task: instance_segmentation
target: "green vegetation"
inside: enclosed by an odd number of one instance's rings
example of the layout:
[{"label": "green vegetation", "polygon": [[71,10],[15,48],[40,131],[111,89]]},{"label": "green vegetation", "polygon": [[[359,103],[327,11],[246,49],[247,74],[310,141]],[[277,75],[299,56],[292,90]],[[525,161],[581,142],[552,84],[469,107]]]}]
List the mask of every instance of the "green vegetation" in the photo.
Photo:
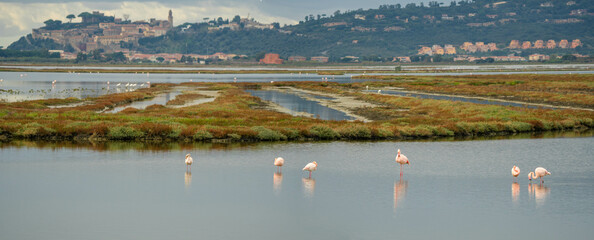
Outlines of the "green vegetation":
[{"label": "green vegetation", "polygon": [[[588,14],[570,15],[572,10],[585,9],[593,13],[594,2],[586,0],[577,0],[575,5],[567,5],[563,3],[554,3],[554,7],[540,7],[549,0],[510,1],[491,7],[497,0],[478,0],[473,2],[462,1],[443,6],[432,1],[427,5],[408,4],[383,5],[376,9],[365,10],[361,9],[344,12],[337,11],[331,16],[310,14],[300,24],[282,27],[282,32],[275,30],[251,30],[234,31],[227,29],[212,31],[208,30],[209,23],[182,24],[191,27],[183,32],[181,26],[161,37],[141,39],[134,49],[151,53],[164,52],[211,54],[215,52],[225,52],[254,56],[262,52],[277,52],[285,59],[290,56],[299,55],[307,57],[325,55],[330,57],[330,61],[339,62],[343,56],[359,56],[364,61],[389,61],[396,55],[415,55],[419,45],[428,46],[450,44],[458,46],[465,42],[496,42],[500,49],[506,47],[511,40],[530,41],[542,40],[581,39],[585,46],[577,49],[543,49],[523,51],[520,55],[525,56],[536,52],[541,53],[563,55],[575,53],[592,54],[594,17]],[[491,26],[473,27],[468,24],[493,22]],[[552,23],[561,19],[574,19],[572,23]],[[500,55],[507,55],[510,51],[505,50],[496,52]],[[443,57],[444,62],[452,58]],[[412,60],[423,61],[423,57]]]},{"label": "green vegetation", "polygon": [[[551,61],[573,61],[570,54],[594,54],[594,28],[594,2],[590,0],[577,0],[562,2],[546,0],[501,1],[497,0],[484,0],[464,1],[443,4],[436,1],[429,1],[428,5],[411,3],[407,4],[381,5],[377,9],[337,11],[330,15],[322,14],[309,14],[299,24],[281,27],[278,23],[273,23],[272,29],[245,28],[238,15],[233,20],[218,18],[198,23],[185,23],[174,28],[162,36],[141,38],[136,44],[122,42],[121,47],[140,52],[153,53],[211,54],[221,52],[247,55],[257,60],[257,56],[267,52],[279,53],[282,59],[298,55],[308,57],[324,55],[329,57],[331,62],[351,62],[344,56],[358,56],[361,61],[378,62],[392,61],[394,56],[409,56],[416,55],[420,45],[428,46],[449,44],[459,46],[466,42],[496,43],[499,50],[494,52],[478,53],[473,55],[482,56],[516,54],[524,57],[534,53],[562,56],[568,56],[564,59]],[[513,50],[505,49],[511,40],[528,41],[532,42],[551,39],[556,41],[580,39],[583,45],[574,49],[568,48]],[[63,23],[58,20],[46,20],[44,30],[63,30],[83,27],[101,22],[114,22],[113,17],[96,15],[84,12],[77,16],[84,18],[82,23]],[[49,39],[35,40],[28,35],[7,47],[16,50],[49,49],[71,50],[72,46],[58,44]],[[454,60],[452,56],[437,56],[433,57],[415,56],[410,59],[414,62],[446,62]],[[208,27],[221,26],[230,22],[239,24],[237,31],[227,28],[214,30]],[[70,15],[66,17],[71,20],[74,16]],[[481,62],[490,62],[487,58]],[[98,30],[97,35],[103,34]],[[589,59],[581,61],[593,61]]]},{"label": "green vegetation", "polygon": [[512,100],[536,103],[541,103],[557,105],[564,105],[594,109],[594,75],[589,74],[569,75],[546,75],[525,74],[521,75],[482,75],[460,76],[440,76],[436,77],[420,76],[355,76],[354,78],[385,80],[374,82],[353,84],[352,86],[358,88],[363,88],[368,85],[373,88],[384,87],[395,87],[418,91],[459,95],[495,98],[506,100]]},{"label": "green vegetation", "polygon": [[[416,139],[464,136],[505,135],[527,132],[554,131],[578,131],[594,128],[594,112],[583,110],[562,110],[532,109],[439,100],[422,99],[375,94],[362,92],[366,84],[376,87],[387,87],[406,82],[413,86],[430,86],[438,84],[460,86],[463,81],[468,88],[479,88],[501,86],[510,87],[508,94],[521,94],[526,88],[543,89],[547,88],[557,93],[559,104],[572,105],[571,99],[564,95],[579,91],[590,97],[594,91],[594,79],[588,75],[539,76],[523,75],[514,78],[486,76],[476,78],[464,77],[450,77],[446,80],[434,79],[411,79],[405,78],[375,82],[346,84],[310,82],[248,83],[183,83],[184,87],[218,90],[220,95],[212,102],[180,108],[168,108],[161,105],[154,105],[142,110],[129,108],[119,113],[112,114],[98,113],[104,109],[152,97],[161,92],[171,90],[174,84],[154,84],[149,88],[127,93],[114,94],[90,99],[40,100],[11,103],[0,103],[0,139],[94,140],[143,141],[178,141],[183,142],[206,141],[234,141],[241,142],[264,141],[356,139],[360,140],[383,139]],[[328,94],[351,96],[378,106],[354,109],[355,113],[368,117],[372,122],[348,121],[327,121],[290,115],[261,109],[266,103],[242,90],[248,88],[279,87],[288,86]],[[48,108],[47,105],[71,103],[85,101],[90,104],[74,107]]]}]

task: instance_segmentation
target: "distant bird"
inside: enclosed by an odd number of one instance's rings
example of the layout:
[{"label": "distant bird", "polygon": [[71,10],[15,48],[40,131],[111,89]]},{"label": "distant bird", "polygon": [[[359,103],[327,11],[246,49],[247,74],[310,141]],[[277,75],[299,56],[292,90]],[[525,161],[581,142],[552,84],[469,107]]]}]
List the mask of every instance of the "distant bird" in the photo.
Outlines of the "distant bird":
[{"label": "distant bird", "polygon": [[514,165],[512,169],[511,170],[512,175],[514,178],[514,180],[519,176],[520,172],[520,171],[519,167],[518,167]]},{"label": "distant bird", "polygon": [[530,172],[528,175],[528,177],[530,181],[533,179],[539,178],[541,181],[542,184],[544,182],[542,178],[543,177],[547,175],[551,175],[551,173],[546,170],[547,169],[541,167],[537,167],[534,171],[535,172]]},{"label": "distant bird", "polygon": [[189,153],[186,155],[185,162],[187,166],[187,171],[189,166],[190,170],[191,170],[191,165],[193,162],[193,160],[191,156],[190,157],[190,153]]},{"label": "distant bird", "polygon": [[274,81],[270,81],[271,84],[275,82]]},{"label": "distant bird", "polygon": [[274,159],[274,165],[277,166],[277,170],[279,170],[284,164],[284,159],[282,157],[278,157]]},{"label": "distant bird", "polygon": [[377,90],[379,91],[376,93],[381,94],[381,90]]},{"label": "distant bird", "polygon": [[402,169],[402,165],[407,164],[409,165],[410,164],[408,159],[405,155],[401,154],[401,152],[399,148],[397,154],[397,155],[395,159],[396,162],[400,164],[400,175],[402,176],[403,174]]},{"label": "distant bird", "polygon": [[313,170],[314,171],[318,169],[317,168],[318,165],[316,161],[314,161],[312,162],[307,164],[302,170],[303,171],[309,171],[309,178],[311,178],[311,174]]},{"label": "distant bird", "polygon": [[369,86],[367,84],[366,86],[366,90],[369,90]]},{"label": "distant bird", "polygon": [[151,86],[151,85],[150,81],[145,82],[147,83],[149,89]]}]

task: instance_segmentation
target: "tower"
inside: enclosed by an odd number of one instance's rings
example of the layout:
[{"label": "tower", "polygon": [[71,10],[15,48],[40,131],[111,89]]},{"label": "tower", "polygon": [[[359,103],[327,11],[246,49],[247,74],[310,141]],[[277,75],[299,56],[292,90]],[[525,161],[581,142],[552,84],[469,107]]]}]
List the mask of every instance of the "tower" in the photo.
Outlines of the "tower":
[{"label": "tower", "polygon": [[173,24],[173,19],[172,12],[173,11],[169,10],[168,20],[170,27],[171,27],[175,26]]}]

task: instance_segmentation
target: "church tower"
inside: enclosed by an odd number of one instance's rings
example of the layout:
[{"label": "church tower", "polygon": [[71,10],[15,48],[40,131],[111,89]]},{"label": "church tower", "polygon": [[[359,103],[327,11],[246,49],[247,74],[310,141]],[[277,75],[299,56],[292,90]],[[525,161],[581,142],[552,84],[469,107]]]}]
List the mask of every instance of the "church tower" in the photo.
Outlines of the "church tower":
[{"label": "church tower", "polygon": [[169,10],[168,21],[171,28],[175,25],[173,25],[173,19],[172,12],[173,11]]}]

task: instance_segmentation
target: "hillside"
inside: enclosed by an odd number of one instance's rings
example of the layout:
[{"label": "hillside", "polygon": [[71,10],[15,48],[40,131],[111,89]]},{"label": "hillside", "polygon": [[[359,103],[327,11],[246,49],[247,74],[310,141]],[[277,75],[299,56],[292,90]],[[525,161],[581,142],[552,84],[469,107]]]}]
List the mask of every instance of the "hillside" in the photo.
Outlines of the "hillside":
[{"label": "hillside", "polygon": [[[145,53],[178,53],[211,54],[217,52],[244,54],[251,56],[264,52],[277,52],[285,59],[290,56],[299,55],[307,57],[325,55],[336,61],[345,56],[357,56],[365,58],[403,56],[416,55],[422,46],[449,45],[459,48],[465,42],[478,42],[491,43],[497,48],[496,52],[484,53],[458,49],[457,53],[477,55],[494,54],[505,55],[513,52],[522,55],[533,53],[558,54],[576,53],[587,54],[594,54],[594,0],[517,0],[509,1],[477,0],[473,2],[451,2],[446,6],[433,1],[427,4],[383,5],[376,9],[354,10],[342,13],[337,11],[330,16],[320,15],[308,15],[297,25],[280,27],[248,28],[244,19],[224,20],[220,19],[199,23],[186,23],[175,27],[162,36],[140,38],[137,43],[121,46]],[[520,44],[525,41],[535,44],[540,40],[546,44],[550,39],[557,44],[565,39],[570,43],[575,39],[579,39],[582,43],[575,48],[507,49],[512,40],[518,40]],[[23,40],[8,47],[15,49],[34,46],[27,46]]]}]

